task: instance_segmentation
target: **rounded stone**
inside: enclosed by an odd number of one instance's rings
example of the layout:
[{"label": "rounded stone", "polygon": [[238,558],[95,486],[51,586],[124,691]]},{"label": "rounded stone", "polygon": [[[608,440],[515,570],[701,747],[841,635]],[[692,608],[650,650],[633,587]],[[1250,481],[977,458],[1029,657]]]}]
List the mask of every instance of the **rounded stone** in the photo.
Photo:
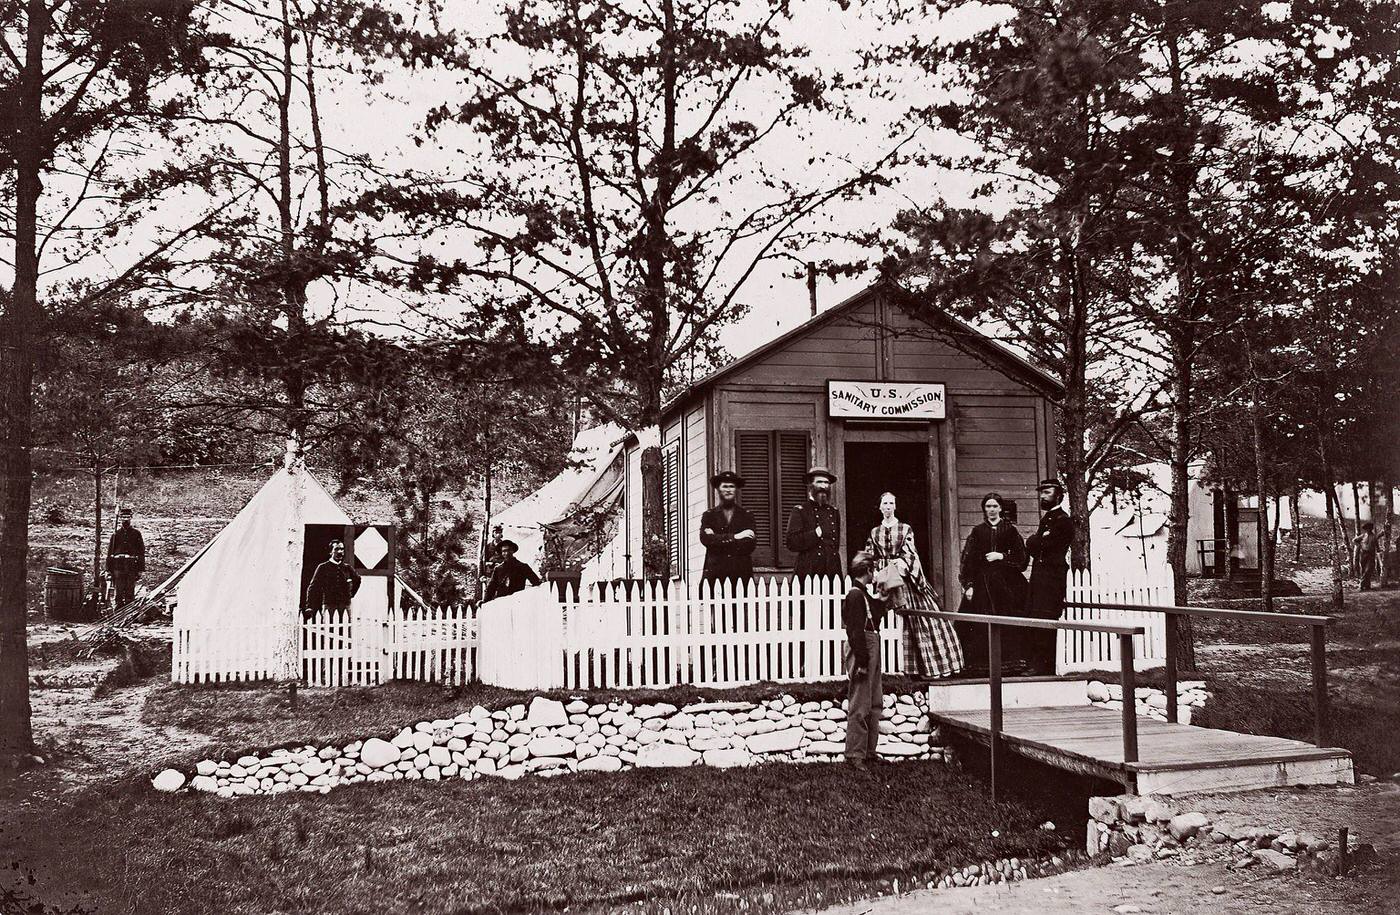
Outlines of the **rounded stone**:
[{"label": "rounded stone", "polygon": [[175,769],[165,769],[152,779],[152,785],[156,790],[164,792],[172,792],[177,791],[184,786],[186,780],[184,774]]}]

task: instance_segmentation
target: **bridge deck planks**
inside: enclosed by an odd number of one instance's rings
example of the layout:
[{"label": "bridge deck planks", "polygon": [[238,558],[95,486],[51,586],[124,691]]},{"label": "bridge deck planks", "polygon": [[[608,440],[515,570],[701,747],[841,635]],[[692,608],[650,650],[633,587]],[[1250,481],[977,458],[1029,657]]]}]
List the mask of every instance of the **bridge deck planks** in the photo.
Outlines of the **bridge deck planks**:
[{"label": "bridge deck planks", "polygon": [[[1131,786],[1139,774],[1238,767],[1258,768],[1272,764],[1301,764],[1319,761],[1345,762],[1349,770],[1349,753],[1343,749],[1321,748],[1300,741],[1191,726],[1138,717],[1138,762],[1124,763],[1121,711],[1091,706],[1009,708],[1003,712],[1003,744],[1012,750],[1021,749],[1038,759],[1076,771],[1092,770]],[[944,726],[970,734],[985,741],[990,732],[990,714],[987,710],[933,711],[931,716]],[[1260,782],[1260,788],[1277,782]]]}]

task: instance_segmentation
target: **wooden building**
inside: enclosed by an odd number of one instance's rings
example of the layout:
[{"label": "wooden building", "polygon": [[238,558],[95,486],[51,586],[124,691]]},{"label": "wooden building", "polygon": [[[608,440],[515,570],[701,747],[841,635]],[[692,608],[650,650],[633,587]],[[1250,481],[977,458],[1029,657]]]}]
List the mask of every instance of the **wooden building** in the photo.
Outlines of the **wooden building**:
[{"label": "wooden building", "polygon": [[[704,562],[698,520],[714,499],[707,480],[721,469],[735,469],[748,480],[740,499],[757,519],[755,566],[759,574],[790,574],[794,557],[782,542],[789,513],[805,496],[805,471],[812,465],[825,465],[837,475],[832,498],[843,519],[842,552],[848,557],[861,548],[878,518],[879,496],[888,489],[898,496],[898,517],[914,526],[920,557],[946,602],[956,587],[959,550],[968,530],[981,520],[980,499],[994,489],[1017,504],[1021,533],[1029,534],[1038,521],[1034,488],[1040,479],[1055,472],[1054,403],[1063,393],[1055,379],[953,317],[915,302],[907,291],[889,284],[876,284],[690,386],[666,406],[659,431],[666,485],[666,526],[675,577],[698,579]],[[627,463],[624,529],[630,574],[641,572],[640,441],[632,441]]]}]

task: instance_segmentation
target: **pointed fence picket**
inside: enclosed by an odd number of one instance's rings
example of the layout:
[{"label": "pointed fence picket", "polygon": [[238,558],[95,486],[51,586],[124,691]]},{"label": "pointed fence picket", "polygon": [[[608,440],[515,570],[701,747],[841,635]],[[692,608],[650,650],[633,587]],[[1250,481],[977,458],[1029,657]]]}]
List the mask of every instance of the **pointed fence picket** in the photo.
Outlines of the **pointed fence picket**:
[{"label": "pointed fence picket", "polygon": [[[1163,606],[1173,606],[1176,600],[1171,578],[1127,578],[1082,570],[1070,570],[1066,599],[1070,602],[1095,602]],[[1144,635],[1134,637],[1135,667],[1144,668],[1163,666],[1166,655],[1166,623],[1170,618],[1165,614],[1142,611],[1123,611],[1070,607],[1065,609],[1061,618],[1068,621],[1123,623],[1143,627]],[[1116,670],[1119,665],[1118,639],[1110,634],[1091,632],[1072,632],[1060,630],[1057,634],[1057,672],[1062,673],[1103,669]]]}]

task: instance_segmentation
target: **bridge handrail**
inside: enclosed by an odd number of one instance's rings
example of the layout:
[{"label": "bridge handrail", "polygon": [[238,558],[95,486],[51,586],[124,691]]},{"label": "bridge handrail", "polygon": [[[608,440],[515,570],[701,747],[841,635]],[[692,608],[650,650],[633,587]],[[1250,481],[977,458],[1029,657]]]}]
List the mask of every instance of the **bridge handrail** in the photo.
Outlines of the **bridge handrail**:
[{"label": "bridge handrail", "polygon": [[1089,621],[1070,621],[983,614],[905,609],[894,609],[897,614],[943,619],[952,622],[965,622],[1015,626],[1029,628],[1101,632],[1118,635],[1145,635],[1145,627],[1113,623],[1100,623]]},{"label": "bridge handrail", "polygon": [[989,687],[991,698],[989,713],[989,734],[992,800],[996,799],[1003,724],[1002,671],[1001,662],[1001,634],[1003,627],[1102,632],[1117,636],[1119,641],[1120,671],[1124,699],[1122,705],[1122,734],[1124,762],[1138,761],[1138,739],[1135,696],[1136,688],[1133,638],[1145,634],[1144,626],[1105,622],[1069,621],[982,614],[896,609],[895,613],[958,622],[987,624],[988,630]]},{"label": "bridge handrail", "polygon": [[1092,601],[1066,601],[1065,607],[1093,609],[1106,609],[1123,611],[1158,612],[1170,615],[1246,621],[1293,623],[1312,625],[1328,625],[1336,621],[1334,617],[1321,615],[1279,613],[1260,611],[1234,610],[1204,607],[1165,606],[1115,603]]},{"label": "bridge handrail", "polygon": [[1177,687],[1179,636],[1177,622],[1180,617],[1187,617],[1306,625],[1310,627],[1310,654],[1315,716],[1314,727],[1314,744],[1319,747],[1326,747],[1330,741],[1330,708],[1327,690],[1326,639],[1327,626],[1336,621],[1334,617],[1322,615],[1276,613],[1261,611],[1229,610],[1218,608],[1144,605],[1091,601],[1068,601],[1064,606],[1072,608],[1161,613],[1167,616],[1165,658],[1167,682],[1167,720],[1176,724],[1179,719]]}]

